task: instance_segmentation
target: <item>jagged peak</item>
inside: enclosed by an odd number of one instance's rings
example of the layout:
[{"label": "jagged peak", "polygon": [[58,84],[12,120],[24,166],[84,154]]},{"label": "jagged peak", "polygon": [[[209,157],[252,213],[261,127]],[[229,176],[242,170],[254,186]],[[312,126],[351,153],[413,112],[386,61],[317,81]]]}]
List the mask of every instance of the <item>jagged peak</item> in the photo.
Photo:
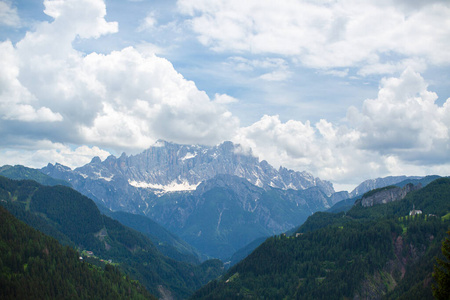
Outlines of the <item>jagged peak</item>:
[{"label": "jagged peak", "polygon": [[105,162],[115,161],[117,158],[113,155],[109,155],[105,160]]},{"label": "jagged peak", "polygon": [[173,144],[172,142],[169,142],[165,140],[159,139],[154,143],[154,144],[150,146],[150,148],[159,147],[165,147],[166,145]]},{"label": "jagged peak", "polygon": [[66,171],[70,171],[73,170],[69,167],[61,164],[57,162],[53,165],[52,163],[48,163],[48,165],[44,168],[50,169],[54,169]]},{"label": "jagged peak", "polygon": [[93,157],[90,163],[91,164],[96,164],[101,163],[101,161],[100,157],[96,156],[94,157]]}]

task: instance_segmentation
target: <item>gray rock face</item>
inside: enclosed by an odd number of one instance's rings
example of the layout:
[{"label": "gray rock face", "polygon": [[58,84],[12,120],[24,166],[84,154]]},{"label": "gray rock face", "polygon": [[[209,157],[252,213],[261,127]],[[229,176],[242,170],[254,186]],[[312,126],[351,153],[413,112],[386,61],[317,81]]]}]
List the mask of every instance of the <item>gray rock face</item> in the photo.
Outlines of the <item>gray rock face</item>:
[{"label": "gray rock face", "polygon": [[148,216],[161,223],[167,228],[183,238],[190,244],[210,256],[222,259],[227,259],[237,250],[259,237],[279,234],[300,224],[316,211],[330,207],[331,200],[317,187],[313,187],[303,190],[284,190],[272,188],[265,189],[257,187],[246,180],[237,176],[222,174],[201,183],[193,193],[168,193],[158,198],[154,205],[148,210]]},{"label": "gray rock face", "polygon": [[97,156],[89,163],[79,168],[72,170],[59,164],[54,165],[50,164],[41,170],[44,174],[69,181],[73,187],[96,202],[114,211],[125,211],[150,217],[198,248],[202,252],[214,257],[227,258],[240,248],[256,238],[280,233],[300,224],[315,211],[328,209],[332,203],[330,196],[334,193],[332,184],[315,177],[306,172],[296,172],[282,167],[277,170],[265,161],[260,161],[249,152],[244,152],[239,145],[228,142],[213,147],[181,145],[160,141],[154,146],[139,154],[130,156],[123,154],[118,158],[110,156],[102,162]]},{"label": "gray rock face", "polygon": [[301,190],[315,186],[319,187],[328,197],[335,192],[330,182],[321,180],[306,172],[298,172],[281,167],[278,171],[265,161],[260,161],[250,153],[243,153],[241,147],[230,142],[225,142],[217,146],[212,147],[192,145],[182,145],[159,141],[152,147],[137,155],[131,156],[122,155],[118,158],[110,155],[103,163],[97,156],[88,164],[73,171],[75,173],[92,180],[102,179],[110,182],[116,176],[120,176],[128,180],[131,185],[138,187],[152,188],[156,190],[171,187],[180,189],[184,187],[193,189],[203,181],[210,179],[220,174],[232,175],[244,178],[254,185],[266,189],[270,187],[275,188]]},{"label": "gray rock face", "polygon": [[415,186],[412,184],[407,184],[402,188],[398,187],[394,187],[383,190],[370,195],[371,196],[364,197],[359,201],[363,207],[371,207],[375,205],[384,204],[391,202],[400,200],[406,197],[409,192],[417,190],[422,187],[421,183]]},{"label": "gray rock face", "polygon": [[363,182],[354,189],[350,194],[350,198],[356,197],[357,196],[362,195],[367,192],[374,189],[381,188],[387,186],[394,185],[402,181],[409,179],[410,180],[415,179],[419,179],[422,177],[416,176],[388,176],[388,177],[372,179],[367,180]]}]

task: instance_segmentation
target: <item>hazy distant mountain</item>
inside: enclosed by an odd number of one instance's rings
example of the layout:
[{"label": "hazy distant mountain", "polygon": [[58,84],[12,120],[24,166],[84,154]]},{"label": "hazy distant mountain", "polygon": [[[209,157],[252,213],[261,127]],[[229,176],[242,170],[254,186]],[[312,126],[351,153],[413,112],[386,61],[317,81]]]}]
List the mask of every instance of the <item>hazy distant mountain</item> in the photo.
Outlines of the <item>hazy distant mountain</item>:
[{"label": "hazy distant mountain", "polygon": [[75,247],[80,251],[85,251],[85,259],[91,262],[95,257],[95,263],[111,260],[133,279],[139,280],[152,293],[156,295],[170,292],[174,299],[184,299],[197,288],[222,273],[222,263],[217,260],[206,261],[202,264],[191,264],[174,260],[161,254],[148,237],[100,213],[94,202],[71,188],[63,186],[43,186],[33,181],[16,181],[0,176],[0,204],[9,210],[13,215],[34,228],[57,239],[63,244]]},{"label": "hazy distant mountain", "polygon": [[[160,225],[146,216],[133,214],[121,211],[113,212],[101,205],[97,205],[102,213],[114,219],[129,227],[137,230],[148,236],[160,251],[165,255],[176,260],[181,261],[198,264],[202,260],[206,259],[195,249],[177,236],[170,232]],[[33,180],[43,185],[51,186],[60,185],[71,186],[68,182],[60,179],[56,179],[44,174],[39,170],[26,167],[19,165],[13,166],[5,165],[0,168],[0,175],[11,179],[20,180]]]},{"label": "hazy distant mountain", "polygon": [[394,185],[400,182],[407,180],[413,180],[420,179],[423,177],[417,176],[388,176],[388,177],[372,179],[367,180],[363,182],[359,185],[350,193],[349,197],[352,198],[357,196],[362,195],[367,192],[375,189],[380,188],[391,185]]},{"label": "hazy distant mountain", "polygon": [[245,153],[240,146],[227,141],[217,146],[212,147],[193,145],[181,145],[163,141],[159,141],[153,146],[141,153],[133,156],[128,156],[124,153],[118,158],[110,155],[103,163],[97,156],[86,166],[75,169],[74,173],[90,179],[102,179],[109,182],[116,176],[121,176],[127,180],[131,186],[153,189],[156,193],[175,191],[194,190],[201,182],[212,178],[220,174],[234,175],[246,179],[254,185],[264,188],[271,187],[275,188],[300,190],[315,186],[320,187],[329,197],[334,191],[331,182],[323,181],[306,172],[297,172],[281,167],[278,171],[265,161],[260,161],[250,153]]},{"label": "hazy distant mountain", "polygon": [[[282,232],[300,224],[315,211],[326,209],[346,195],[335,195],[331,182],[323,181],[306,172],[298,172],[282,168],[277,169],[253,156],[250,150],[246,152],[239,146],[228,141],[213,147],[190,145],[181,145],[160,141],[153,146],[140,154],[129,156],[123,154],[118,158],[110,156],[102,162],[97,156],[90,163],[74,170],[59,164],[50,164],[41,170],[44,174],[70,182],[74,188],[98,203],[114,211],[125,211],[149,216],[190,243],[202,252],[211,256],[224,258],[232,256],[233,252],[260,236],[265,236]],[[220,198],[210,196],[215,195],[220,190]],[[230,227],[225,226],[228,217]],[[218,228],[213,233],[212,228]]]},{"label": "hazy distant mountain", "polygon": [[285,190],[270,188],[266,190],[253,185],[245,179],[230,175],[219,175],[200,184],[193,193],[177,193],[167,194],[159,197],[148,211],[148,215],[201,251],[210,256],[225,259],[230,257],[233,253],[257,238],[281,233],[304,222],[312,213],[331,207],[331,199],[317,187],[313,187],[303,190]]},{"label": "hazy distant mountain", "polygon": [[[195,293],[190,299],[359,299],[433,299],[431,289],[433,266],[436,262],[436,257],[441,255],[441,243],[450,224],[450,179],[442,178],[434,181],[422,189],[410,192],[403,199],[365,207],[360,205],[355,205],[346,213],[316,213],[290,236],[282,235],[268,238],[247,257],[232,267],[222,277],[210,282]],[[409,213],[413,207],[424,212],[413,217]],[[383,193],[384,190],[373,193]]]},{"label": "hazy distant mountain", "polygon": [[40,170],[30,168],[20,165],[10,166],[12,165],[5,165],[0,168],[0,175],[11,179],[20,180],[33,180],[43,185],[53,186],[60,185],[71,186],[67,181],[56,179],[44,174]]},{"label": "hazy distant mountain", "polygon": [[422,188],[421,183],[415,186],[411,183],[406,185],[402,188],[395,186],[389,186],[373,190],[364,194],[362,198],[356,200],[355,205],[360,205],[363,207],[370,207],[376,205],[385,204],[390,202],[402,200],[410,192],[418,190]]}]

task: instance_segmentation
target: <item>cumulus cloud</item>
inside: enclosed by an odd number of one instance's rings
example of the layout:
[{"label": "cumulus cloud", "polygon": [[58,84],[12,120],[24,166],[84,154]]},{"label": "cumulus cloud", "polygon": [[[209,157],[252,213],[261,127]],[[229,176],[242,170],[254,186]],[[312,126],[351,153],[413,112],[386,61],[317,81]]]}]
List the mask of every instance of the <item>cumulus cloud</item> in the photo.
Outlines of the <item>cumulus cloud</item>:
[{"label": "cumulus cloud", "polygon": [[216,103],[223,104],[227,104],[239,102],[239,100],[226,94],[220,94],[216,93],[214,98],[214,102]]},{"label": "cumulus cloud", "polygon": [[[106,9],[103,0],[68,0],[64,1],[46,0],[44,12],[53,18],[53,22],[43,22],[37,25],[35,31],[29,32],[15,46],[9,41],[0,42],[0,129],[5,136],[22,135],[16,142],[24,144],[24,140],[34,140],[37,148],[40,141],[47,139],[54,145],[71,144],[89,144],[110,149],[138,151],[148,147],[159,138],[181,143],[215,144],[230,137],[238,127],[238,121],[227,109],[225,105],[234,99],[223,94],[213,102],[205,92],[198,90],[194,82],[185,79],[168,60],[158,57],[146,47],[137,48],[131,47],[105,54],[79,52],[71,44],[77,39],[97,38],[106,34],[112,34],[118,31],[118,23],[105,21]],[[57,157],[74,154],[55,148],[47,154]],[[46,123],[58,123],[51,127]]]},{"label": "cumulus cloud", "polygon": [[287,61],[281,58],[272,58],[254,59],[250,59],[238,56],[228,57],[226,64],[234,70],[245,73],[255,73],[259,75],[254,78],[266,81],[285,81],[291,77],[293,73],[290,69],[289,65]]},{"label": "cumulus cloud", "polygon": [[0,43],[0,52],[2,55],[2,59],[0,59],[0,68],[2,71],[0,74],[0,117],[5,120],[15,120],[29,122],[48,122],[61,121],[63,117],[59,114],[52,111],[47,107],[43,106],[39,107],[39,104],[35,96],[25,87],[21,84],[17,77],[18,77],[20,69],[18,66],[19,62],[19,58],[15,52],[14,48],[10,41]]},{"label": "cumulus cloud", "polygon": [[439,158],[449,158],[448,150],[450,146],[449,137],[449,124],[450,114],[449,110],[450,100],[446,101],[444,105],[440,107],[434,103],[438,97],[436,93],[428,91],[428,86],[424,79],[410,68],[403,72],[399,78],[388,78],[382,80],[377,99],[368,99],[364,103],[361,111],[353,107],[349,109],[347,117],[352,124],[361,134],[360,148],[376,150],[383,154],[388,153],[395,154],[404,159],[421,161]]},{"label": "cumulus cloud", "polygon": [[[401,72],[400,76],[381,79],[378,95],[364,101],[361,106],[351,107],[340,122],[283,120],[283,116],[267,115],[250,125],[242,128],[226,106],[244,102],[226,94],[215,94],[213,99],[176,71],[171,62],[155,54],[156,45],[143,44],[106,53],[76,51],[72,44],[80,39],[93,39],[118,32],[120,24],[106,20],[106,6],[103,0],[45,0],[45,13],[54,20],[39,23],[17,43],[6,40],[0,43],[0,157],[3,163],[18,163],[38,167],[50,162],[59,162],[74,167],[86,163],[95,155],[105,158],[111,152],[135,152],[143,150],[159,139],[191,144],[215,144],[231,139],[243,146],[238,150],[248,154],[251,147],[254,154],[276,166],[282,165],[297,170],[307,170],[320,177],[341,184],[350,182],[356,184],[371,177],[405,173],[421,175],[437,171],[444,175],[450,173],[450,101],[437,105],[437,98],[420,74],[430,64],[449,64],[449,3],[442,1],[421,1],[416,6],[407,1],[281,1],[230,1],[178,0],[178,7],[185,15],[201,43],[219,52],[227,52],[225,65],[244,74],[249,83],[271,85],[266,81],[286,81],[291,78],[296,64],[317,68],[319,73],[346,78],[356,68],[361,76]],[[154,15],[150,13],[142,21],[140,30],[150,30],[158,24]],[[0,11],[18,15],[9,2],[1,1]]]},{"label": "cumulus cloud", "polygon": [[283,123],[278,116],[264,116],[260,121],[241,129],[236,137],[236,141],[247,147],[251,147],[255,154],[275,165],[289,166],[298,170],[309,170],[320,177],[329,179],[339,184],[351,182],[355,184],[372,177],[386,176],[390,174],[414,174],[425,175],[438,170],[446,175],[450,170],[450,153],[450,98],[442,106],[436,105],[437,95],[429,90],[426,81],[409,67],[398,77],[382,79],[377,99],[365,99],[361,109],[350,107],[345,121],[341,124],[333,124],[323,119],[315,124],[290,120]]},{"label": "cumulus cloud", "polygon": [[[290,1],[275,2],[268,0],[252,0],[248,1],[228,0],[211,1],[205,0],[178,0],[179,11],[189,17],[192,30],[197,34],[200,42],[218,52],[247,53],[285,56],[294,58],[305,66],[323,69],[343,67],[358,67],[375,65],[375,67],[364,70],[362,74],[373,72],[384,73],[392,73],[393,63],[404,57],[405,63],[411,58],[424,60],[433,64],[450,64],[450,42],[448,38],[450,13],[450,3],[442,1],[422,1],[420,6],[397,1]],[[395,58],[390,58],[393,53]]]},{"label": "cumulus cloud", "polygon": [[140,32],[153,29],[156,26],[157,22],[155,15],[153,12],[151,12],[141,21],[140,25],[137,30]]},{"label": "cumulus cloud", "polygon": [[[30,167],[40,168],[50,163],[58,163],[74,168],[89,163],[94,156],[98,156],[103,160],[107,158],[110,154],[110,153],[97,147],[80,146],[75,148],[59,143],[53,143],[48,140],[41,140],[28,147],[23,147],[20,149],[5,148],[0,150],[2,165],[7,164],[13,165],[20,164]],[[36,150],[37,145],[39,148]]]},{"label": "cumulus cloud", "polygon": [[13,27],[19,27],[20,25],[20,19],[17,12],[17,8],[13,7],[11,2],[9,1],[0,1],[0,25],[3,25]]}]

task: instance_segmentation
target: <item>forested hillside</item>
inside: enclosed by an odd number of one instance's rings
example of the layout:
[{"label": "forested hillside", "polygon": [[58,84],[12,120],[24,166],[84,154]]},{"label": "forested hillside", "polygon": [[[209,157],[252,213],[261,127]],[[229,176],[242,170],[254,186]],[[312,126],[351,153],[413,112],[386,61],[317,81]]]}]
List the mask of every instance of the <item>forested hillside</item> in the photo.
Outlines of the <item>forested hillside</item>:
[{"label": "forested hillside", "polygon": [[0,175],[11,179],[22,180],[28,179],[29,180],[33,180],[43,185],[47,185],[52,186],[59,185],[72,186],[66,180],[56,179],[45,174],[36,169],[29,168],[21,165],[9,166],[11,165],[5,165],[0,168]]},{"label": "forested hillside", "polygon": [[[208,258],[200,254],[197,250],[177,236],[170,232],[154,221],[149,218],[142,215],[137,215],[121,211],[113,212],[99,203],[97,203],[99,210],[104,214],[112,218],[117,220],[124,225],[139,231],[146,235],[164,255],[179,261],[183,261],[197,264]],[[7,165],[0,167],[0,175],[11,179],[20,180],[33,180],[43,185],[53,186],[60,185],[71,186],[70,183],[63,180],[53,178],[44,174],[39,170],[17,165],[14,166]]]},{"label": "forested hillside", "polygon": [[[310,299],[378,298],[432,299],[431,287],[433,267],[436,256],[441,255],[440,247],[450,224],[450,179],[442,178],[433,182],[426,187],[410,194],[404,200],[368,207],[354,206],[349,212],[336,214],[326,213],[317,213],[312,217],[291,236],[282,235],[270,238],[245,259],[233,267],[220,279],[210,283],[195,293],[192,299]],[[408,216],[413,207],[423,212],[415,216]]]},{"label": "forested hillside", "polygon": [[168,294],[176,299],[188,297],[193,291],[222,273],[222,264],[219,260],[208,261],[200,265],[195,265],[176,261],[161,254],[147,237],[136,231],[124,226],[117,221],[101,214],[93,201],[70,188],[62,186],[43,186],[33,181],[15,181],[0,176],[0,204],[7,208],[11,213],[31,226],[57,239],[62,243],[73,247],[88,254],[90,260],[103,266],[108,261],[117,266],[133,279],[138,280],[152,293],[156,295]]},{"label": "forested hillside", "polygon": [[142,285],[126,276],[115,267],[109,264],[102,268],[91,265],[83,261],[75,250],[67,246],[61,246],[58,241],[39,232],[18,220],[0,205],[0,299],[156,299]]}]

